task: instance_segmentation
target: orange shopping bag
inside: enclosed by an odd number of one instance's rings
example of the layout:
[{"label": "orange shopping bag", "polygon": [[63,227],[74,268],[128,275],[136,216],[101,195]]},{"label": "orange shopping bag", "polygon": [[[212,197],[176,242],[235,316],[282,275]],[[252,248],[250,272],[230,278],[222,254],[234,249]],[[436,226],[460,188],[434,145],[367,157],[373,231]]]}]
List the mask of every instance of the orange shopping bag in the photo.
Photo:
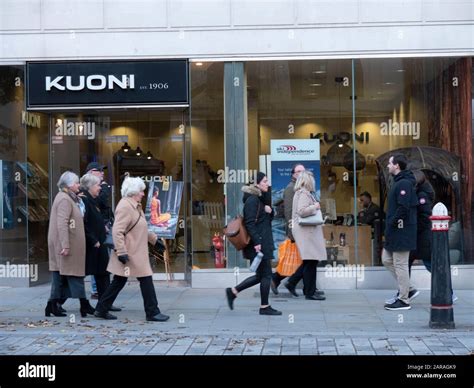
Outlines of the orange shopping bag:
[{"label": "orange shopping bag", "polygon": [[302,263],[302,259],[301,258],[298,250],[296,244],[288,239],[281,243],[278,250],[279,261],[276,270],[280,275],[285,276],[292,276]]}]

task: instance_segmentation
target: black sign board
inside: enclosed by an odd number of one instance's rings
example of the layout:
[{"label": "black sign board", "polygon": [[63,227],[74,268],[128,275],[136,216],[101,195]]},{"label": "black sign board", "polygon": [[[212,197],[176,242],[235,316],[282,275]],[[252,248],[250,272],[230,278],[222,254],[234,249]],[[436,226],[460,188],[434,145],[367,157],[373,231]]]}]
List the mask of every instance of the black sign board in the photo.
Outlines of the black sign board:
[{"label": "black sign board", "polygon": [[133,61],[111,62],[31,62],[27,63],[27,109],[65,109],[77,107],[103,108],[117,106],[188,106],[188,64],[186,60],[164,60],[162,61]]}]

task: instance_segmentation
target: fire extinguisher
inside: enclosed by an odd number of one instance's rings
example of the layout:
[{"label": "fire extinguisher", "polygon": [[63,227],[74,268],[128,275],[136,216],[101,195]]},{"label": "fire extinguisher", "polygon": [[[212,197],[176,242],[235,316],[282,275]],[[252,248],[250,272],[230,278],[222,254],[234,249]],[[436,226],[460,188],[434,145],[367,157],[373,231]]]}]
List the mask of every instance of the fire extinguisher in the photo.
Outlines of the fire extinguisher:
[{"label": "fire extinguisher", "polygon": [[215,267],[218,268],[225,268],[224,244],[224,242],[223,238],[219,233],[215,233],[213,238],[212,239],[213,249],[214,247]]}]

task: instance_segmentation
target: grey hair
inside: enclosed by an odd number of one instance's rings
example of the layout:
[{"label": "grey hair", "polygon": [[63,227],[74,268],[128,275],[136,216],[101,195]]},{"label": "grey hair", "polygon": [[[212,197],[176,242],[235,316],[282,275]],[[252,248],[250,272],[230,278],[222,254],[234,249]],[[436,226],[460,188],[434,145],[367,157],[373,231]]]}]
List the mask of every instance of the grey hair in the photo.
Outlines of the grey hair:
[{"label": "grey hair", "polygon": [[79,182],[79,176],[73,172],[69,171],[65,171],[60,177],[57,183],[58,190],[62,190],[71,186],[74,184]]},{"label": "grey hair", "polygon": [[88,173],[84,175],[83,175],[80,180],[80,185],[83,190],[88,190],[93,186],[100,183],[100,178],[92,174]]},{"label": "grey hair", "polygon": [[146,186],[144,182],[141,178],[137,177],[133,178],[131,177],[127,177],[124,181],[121,188],[121,193],[122,197],[130,197],[135,195],[139,193],[144,190],[145,190]]},{"label": "grey hair", "polygon": [[301,189],[302,188],[304,188],[311,192],[315,191],[315,181],[314,176],[312,172],[306,170],[301,173],[298,178],[295,184],[294,189],[295,192]]}]

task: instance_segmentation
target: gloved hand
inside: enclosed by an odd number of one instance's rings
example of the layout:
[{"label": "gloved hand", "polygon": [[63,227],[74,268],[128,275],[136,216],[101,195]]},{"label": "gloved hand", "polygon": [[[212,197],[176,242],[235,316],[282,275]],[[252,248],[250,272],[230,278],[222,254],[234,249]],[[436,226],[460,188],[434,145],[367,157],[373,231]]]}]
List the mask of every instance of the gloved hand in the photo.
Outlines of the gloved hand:
[{"label": "gloved hand", "polygon": [[160,238],[158,238],[155,244],[155,249],[157,249],[160,254],[166,251],[166,246],[165,246]]},{"label": "gloved hand", "polygon": [[122,255],[118,256],[118,260],[123,264],[125,265],[129,260],[128,255],[126,254],[124,255]]}]

